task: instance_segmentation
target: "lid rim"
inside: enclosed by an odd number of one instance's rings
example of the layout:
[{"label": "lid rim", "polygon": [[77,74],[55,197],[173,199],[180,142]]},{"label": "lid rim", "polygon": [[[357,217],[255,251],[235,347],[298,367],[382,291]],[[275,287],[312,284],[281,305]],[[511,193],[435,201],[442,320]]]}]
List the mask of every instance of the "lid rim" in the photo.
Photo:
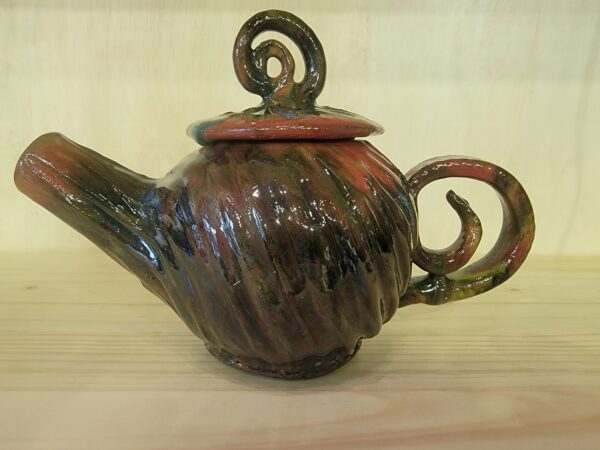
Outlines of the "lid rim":
[{"label": "lid rim", "polygon": [[227,113],[209,120],[196,122],[188,127],[187,134],[198,143],[204,145],[215,142],[233,140],[237,141],[246,140],[252,141],[295,140],[335,140],[356,138],[382,134],[384,130],[380,125],[361,116],[342,110],[326,107],[316,107],[310,111],[302,110],[280,109],[275,112],[271,111],[265,112],[262,105],[239,113]]}]

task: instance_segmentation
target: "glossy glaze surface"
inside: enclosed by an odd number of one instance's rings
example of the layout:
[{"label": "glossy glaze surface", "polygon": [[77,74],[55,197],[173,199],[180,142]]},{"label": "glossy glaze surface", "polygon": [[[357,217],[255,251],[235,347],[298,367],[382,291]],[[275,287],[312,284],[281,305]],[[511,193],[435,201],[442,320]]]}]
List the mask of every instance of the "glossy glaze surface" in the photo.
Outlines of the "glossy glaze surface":
[{"label": "glossy glaze surface", "polygon": [[399,306],[413,303],[440,304],[475,296],[496,287],[512,276],[525,260],[533,243],[535,232],[535,223],[533,209],[527,194],[519,182],[506,170],[489,162],[467,157],[441,157],[425,161],[409,171],[407,175],[415,201],[419,193],[426,185],[440,179],[455,177],[463,177],[485,182],[496,190],[502,207],[503,215],[503,222],[499,237],[491,250],[480,260],[466,267],[480,241],[482,230],[480,221],[467,202],[452,191],[448,192],[447,199],[461,218],[462,230],[457,240],[451,246],[439,251],[430,250],[418,243],[412,257],[414,263],[430,274],[413,280]]},{"label": "glossy glaze surface", "polygon": [[[477,295],[505,282],[521,266],[535,237],[533,211],[524,189],[512,175],[492,163],[464,157],[447,157],[425,162],[404,175],[368,142],[351,139],[357,129],[348,124],[355,116],[347,116],[333,128],[313,103],[324,82],[324,56],[314,32],[292,14],[269,10],[250,19],[241,31],[235,46],[236,71],[244,86],[264,98],[261,106],[203,128],[201,140],[213,133],[214,142],[193,152],[163,178],[155,180],[135,173],[57,133],[45,134],[33,142],[19,158],[14,179],[20,190],[79,231],[142,281],[143,285],[166,302],[217,358],[227,364],[264,375],[285,378],[307,378],[322,375],[346,363],[356,354],[362,339],[375,336],[400,306],[415,303],[437,304]],[[420,191],[429,183],[445,177],[466,177],[486,182],[499,192],[505,219],[497,244],[481,261],[467,265],[481,239],[481,223],[467,202],[450,191],[446,197],[463,222],[458,241],[440,252],[427,249],[419,242],[416,200]],[[268,56],[282,57],[284,69],[294,65],[284,47],[272,40],[252,50],[250,45],[255,34],[268,28],[287,33],[302,47],[309,72],[302,83],[266,77],[265,62]],[[310,119],[310,136],[300,140],[291,130]],[[430,273],[426,277],[411,280],[412,261]],[[244,140],[229,139],[236,125]],[[348,135],[336,140],[335,128]]]},{"label": "glossy glaze surface", "polygon": [[410,253],[416,239],[415,212],[407,181],[387,159],[367,143],[358,141],[320,142],[220,143],[196,151],[161,180],[144,179],[86,149],[55,135],[46,135],[35,141],[22,158],[16,174],[19,188],[80,231],[139,277],[147,288],[161,297],[209,347],[214,354],[235,355],[238,365],[249,365],[257,371],[289,377],[316,375],[334,368],[353,354],[361,338],[375,336],[396,310],[410,279]]},{"label": "glossy glaze surface", "polygon": [[[259,106],[237,113],[227,113],[209,120],[196,122],[188,127],[188,135],[201,145],[224,140],[321,140],[346,139],[381,134],[384,130],[379,124],[355,114],[331,107],[316,106],[315,101],[323,89],[326,77],[326,62],[324,50],[313,30],[299,18],[285,11],[269,10],[254,15],[242,26],[234,44],[233,59],[235,71],[239,81],[246,90],[260,96],[262,101]],[[286,35],[299,47],[307,69],[301,82],[294,82],[295,62],[289,50],[277,40],[269,39],[253,48],[252,44],[256,37],[264,31],[277,31]],[[267,62],[268,58],[277,58],[283,70],[275,77],[270,77],[267,72]]]}]

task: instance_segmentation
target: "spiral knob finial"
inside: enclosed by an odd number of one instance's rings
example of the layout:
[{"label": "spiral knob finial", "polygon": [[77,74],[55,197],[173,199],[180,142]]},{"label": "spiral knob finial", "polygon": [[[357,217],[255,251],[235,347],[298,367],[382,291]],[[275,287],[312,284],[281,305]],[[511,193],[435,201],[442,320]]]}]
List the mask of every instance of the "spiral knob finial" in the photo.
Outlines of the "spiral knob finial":
[{"label": "spiral knob finial", "polygon": [[[279,106],[296,109],[309,109],[315,106],[315,100],[322,90],[324,85],[326,72],[326,62],[322,45],[310,27],[298,17],[288,12],[276,10],[270,10],[258,13],[249,19],[241,28],[234,45],[233,58],[236,75],[245,89],[262,97],[266,107]],[[252,42],[259,34],[266,31],[274,31],[279,32],[290,38],[299,48],[304,59],[306,70],[305,78],[297,84],[293,79],[295,63],[291,53],[281,42],[274,40],[267,40],[253,49]],[[278,76],[270,77],[267,72],[267,60],[272,57],[276,58],[281,63],[282,69]]]}]

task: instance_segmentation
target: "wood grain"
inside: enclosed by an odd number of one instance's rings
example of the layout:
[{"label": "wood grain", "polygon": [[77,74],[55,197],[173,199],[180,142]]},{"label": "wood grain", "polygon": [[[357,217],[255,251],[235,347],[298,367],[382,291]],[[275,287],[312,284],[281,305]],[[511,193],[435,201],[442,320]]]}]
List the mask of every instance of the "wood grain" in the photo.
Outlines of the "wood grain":
[{"label": "wood grain", "polygon": [[290,382],[247,375],[218,363],[165,305],[144,290],[134,278],[100,253],[3,254],[0,264],[0,449],[145,449],[416,448],[439,449],[500,448],[599,448],[600,438],[600,258],[532,259],[511,282],[479,298],[438,307],[414,306],[401,309],[378,337],[367,341],[353,362],[328,376],[314,380]]}]

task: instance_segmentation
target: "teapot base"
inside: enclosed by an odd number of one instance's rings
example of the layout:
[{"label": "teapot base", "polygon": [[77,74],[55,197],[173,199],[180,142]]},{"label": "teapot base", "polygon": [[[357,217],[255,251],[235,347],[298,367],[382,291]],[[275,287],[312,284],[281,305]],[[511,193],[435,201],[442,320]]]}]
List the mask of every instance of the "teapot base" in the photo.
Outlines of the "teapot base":
[{"label": "teapot base", "polygon": [[349,362],[356,354],[360,348],[363,339],[359,339],[350,353],[345,347],[339,348],[324,356],[311,356],[294,362],[283,364],[275,364],[256,358],[249,358],[241,356],[235,356],[224,350],[219,350],[206,343],[206,347],[211,354],[220,361],[230,366],[259,375],[264,376],[289,380],[316,378],[327,374]]}]

